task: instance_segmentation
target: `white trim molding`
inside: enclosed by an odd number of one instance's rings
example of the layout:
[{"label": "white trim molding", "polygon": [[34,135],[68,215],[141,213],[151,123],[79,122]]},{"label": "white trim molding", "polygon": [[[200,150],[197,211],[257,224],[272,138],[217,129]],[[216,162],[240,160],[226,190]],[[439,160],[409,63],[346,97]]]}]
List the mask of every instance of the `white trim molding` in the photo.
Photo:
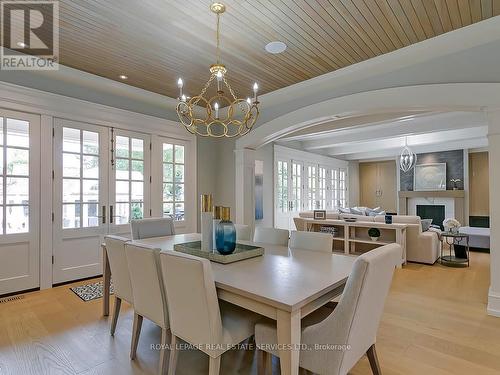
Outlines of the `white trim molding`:
[{"label": "white trim molding", "polygon": [[490,286],[488,294],[488,304],[487,311],[488,315],[494,316],[496,317],[500,317],[500,293],[496,293],[492,291]]},{"label": "white trim molding", "polygon": [[179,139],[190,140],[196,139],[196,137],[188,133],[182,125],[178,122],[117,108],[34,89],[3,82],[0,82],[0,106],[9,109],[50,116],[70,120],[91,123],[111,127],[117,127],[126,130],[137,131],[157,134]]},{"label": "white trim molding", "polygon": [[452,83],[448,84],[437,84],[397,87],[363,92],[335,98],[310,105],[288,113],[261,125],[245,136],[237,140],[235,148],[258,148],[294,132],[340,117],[344,118],[366,114],[400,111],[404,110],[453,111],[482,112],[485,108],[498,108],[500,104],[500,83]]}]

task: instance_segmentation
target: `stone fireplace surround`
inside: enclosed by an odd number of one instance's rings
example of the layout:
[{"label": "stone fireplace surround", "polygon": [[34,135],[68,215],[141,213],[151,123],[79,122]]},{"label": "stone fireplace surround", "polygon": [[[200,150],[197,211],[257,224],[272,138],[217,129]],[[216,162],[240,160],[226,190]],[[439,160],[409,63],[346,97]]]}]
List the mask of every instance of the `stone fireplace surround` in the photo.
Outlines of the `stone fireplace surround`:
[{"label": "stone fireplace surround", "polygon": [[444,190],[440,191],[402,191],[398,192],[399,200],[399,215],[416,215],[416,205],[445,205],[445,218],[454,217],[461,223],[465,223],[465,213],[464,209],[465,205],[465,192],[462,190]]}]

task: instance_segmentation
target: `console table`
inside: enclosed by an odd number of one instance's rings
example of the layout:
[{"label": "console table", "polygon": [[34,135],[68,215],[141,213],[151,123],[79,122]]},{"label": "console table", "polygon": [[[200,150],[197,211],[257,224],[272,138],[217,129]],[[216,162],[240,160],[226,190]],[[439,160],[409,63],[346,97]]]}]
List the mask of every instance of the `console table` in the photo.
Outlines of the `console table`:
[{"label": "console table", "polygon": [[[324,220],[318,219],[304,218],[305,225],[307,231],[315,231],[319,232],[321,227],[328,226],[337,228],[337,235],[333,236],[333,252],[342,252],[348,255],[358,255],[362,254],[361,247],[366,251],[395,242],[401,246],[403,255],[402,264],[406,264],[406,234],[407,224],[403,224],[397,223],[389,224],[377,222],[362,222],[364,221],[348,222],[341,220],[328,219]],[[373,241],[368,235],[368,228],[376,228],[380,230],[381,235],[377,241]]]}]

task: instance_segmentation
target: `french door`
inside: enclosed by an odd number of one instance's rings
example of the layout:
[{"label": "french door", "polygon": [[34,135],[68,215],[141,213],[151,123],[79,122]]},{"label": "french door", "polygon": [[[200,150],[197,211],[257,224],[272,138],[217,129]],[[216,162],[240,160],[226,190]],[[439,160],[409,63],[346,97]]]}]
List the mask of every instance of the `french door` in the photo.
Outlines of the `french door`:
[{"label": "french door", "polygon": [[185,233],[196,231],[196,218],[194,214],[196,211],[196,186],[194,182],[196,178],[194,169],[189,161],[194,159],[196,155],[191,143],[182,140],[158,136],[152,141],[152,199],[154,203],[152,206],[152,215],[156,217],[168,217],[173,219],[176,233]]},{"label": "french door", "polygon": [[40,116],[4,110],[0,110],[0,295],[17,291],[39,287],[39,230],[40,198],[39,194],[40,178]]},{"label": "french door", "polygon": [[277,160],[275,169],[276,173],[275,177],[276,185],[275,212],[275,227],[283,229],[295,229],[293,220],[303,208],[303,198],[302,193],[304,181],[304,168],[303,164],[294,160]]},{"label": "french door", "polygon": [[147,135],[108,128],[90,124],[60,119],[55,119],[53,157],[54,162],[53,255],[53,284],[97,275],[102,272],[102,257],[100,245],[104,236],[109,233],[130,236],[129,220],[150,216],[149,188],[150,184],[150,139]]},{"label": "french door", "polygon": [[130,235],[130,220],[151,217],[150,186],[151,182],[150,163],[151,137],[145,134],[116,129],[111,130],[112,147],[110,151],[111,160],[108,166],[110,179],[109,184],[109,232],[126,236]]}]

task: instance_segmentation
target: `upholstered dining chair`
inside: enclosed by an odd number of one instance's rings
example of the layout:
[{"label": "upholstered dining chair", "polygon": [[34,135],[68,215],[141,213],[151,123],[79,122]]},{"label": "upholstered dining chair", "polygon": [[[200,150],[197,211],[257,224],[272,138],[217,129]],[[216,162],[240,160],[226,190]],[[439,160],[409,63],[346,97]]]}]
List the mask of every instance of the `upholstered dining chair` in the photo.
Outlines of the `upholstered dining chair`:
[{"label": "upholstered dining chair", "polygon": [[313,232],[296,231],[292,231],[290,236],[289,247],[303,250],[307,250],[325,252],[332,252],[333,239],[332,235],[327,233]]},{"label": "upholstered dining chair", "polygon": [[234,224],[234,228],[236,229],[236,241],[251,241],[252,239],[252,233],[251,229],[249,225],[239,224]]},{"label": "upholstered dining chair", "polygon": [[171,348],[168,375],[175,375],[177,357],[176,343],[179,338],[195,346],[209,356],[209,375],[219,375],[221,357],[223,353],[254,334],[254,325],[259,320],[259,315],[226,302],[218,301],[216,289],[211,266],[209,260],[175,252],[161,252],[160,257],[163,277],[169,308],[170,323],[172,332]]},{"label": "upholstered dining chair", "polygon": [[111,323],[110,332],[111,336],[114,336],[120,311],[122,299],[124,300],[133,306],[133,296],[129,272],[125,250],[125,244],[130,240],[127,238],[111,235],[107,235],[104,239],[110,267],[113,281],[115,301],[113,314]]},{"label": "upholstered dining chair", "polygon": [[270,228],[256,227],[254,235],[254,242],[269,244],[271,245],[288,246],[289,238],[289,231],[284,229]]},{"label": "upholstered dining chair", "polygon": [[130,226],[131,226],[132,239],[136,240],[154,237],[170,236],[175,234],[174,222],[172,218],[144,218],[146,219],[131,220]]},{"label": "upholstered dining chair", "polygon": [[159,254],[160,250],[146,245],[139,245],[132,242],[128,242],[125,247],[133,294],[134,298],[134,317],[130,356],[133,361],[136,357],[136,355],[143,319],[144,317],[150,320],[159,326],[162,330],[161,337],[161,341],[159,373],[163,375],[166,371],[167,357],[165,351],[165,347],[168,343],[170,338],[170,328],[168,314],[167,303],[159,261]]},{"label": "upholstered dining chair", "polygon": [[[346,375],[362,356],[366,353],[368,357],[373,374],[377,375],[381,373],[375,348],[376,336],[381,317],[383,312],[385,300],[389,291],[395,267],[401,261],[402,251],[398,244],[389,244],[359,256],[356,260],[339,303],[333,311],[323,307],[306,316],[302,321],[301,344],[306,348],[313,348],[317,345],[327,346],[333,349],[326,350],[301,350],[299,358],[299,366],[316,374]],[[256,324],[255,333],[255,339],[258,348],[273,348],[273,344],[277,344],[277,331],[275,321],[267,320]],[[259,359],[267,363],[266,358],[269,354],[278,355],[278,351],[269,351],[262,354]]]}]

